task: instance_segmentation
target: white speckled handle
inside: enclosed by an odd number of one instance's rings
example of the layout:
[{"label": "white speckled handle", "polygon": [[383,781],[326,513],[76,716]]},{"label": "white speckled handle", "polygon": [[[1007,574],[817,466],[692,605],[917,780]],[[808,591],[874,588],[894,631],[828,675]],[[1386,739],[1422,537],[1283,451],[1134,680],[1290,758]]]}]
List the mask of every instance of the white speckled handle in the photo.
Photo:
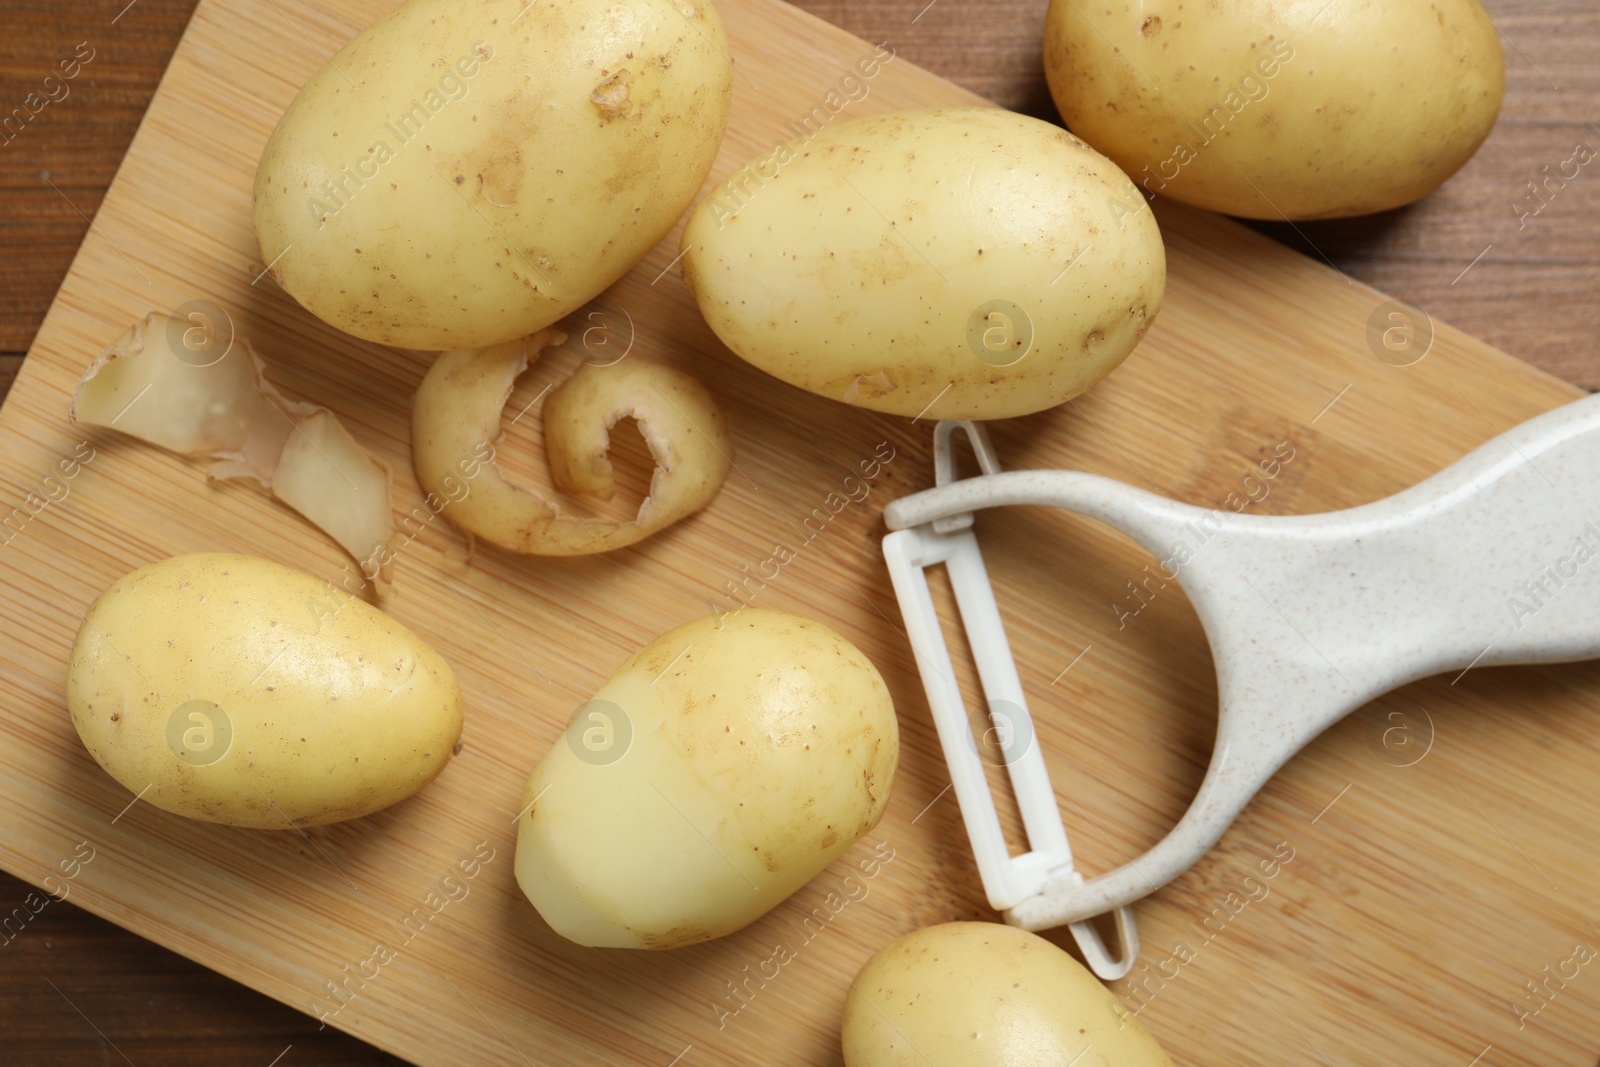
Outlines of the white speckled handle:
[{"label": "white speckled handle", "polygon": [[1486,665],[1577,660],[1600,656],[1600,396],[1591,396],[1547,413],[1496,437],[1443,471],[1392,498],[1344,511],[1297,517],[1253,516],[1183,505],[1103,477],[1068,471],[1017,471],[970,478],[894,501],[884,515],[894,530],[990,507],[1025,504],[1057,506],[1096,517],[1136,538],[1178,579],[1199,615],[1215,656],[1220,704],[1218,735],[1210,766],[1194,802],[1175,828],[1143,857],[1080,885],[1051,886],[1006,914],[1013,924],[1036,930],[1081,920],[1127,904],[1179,875],[1215,843],[1264,782],[1303,745],[1338,719],[1388,690],[1428,675]]}]

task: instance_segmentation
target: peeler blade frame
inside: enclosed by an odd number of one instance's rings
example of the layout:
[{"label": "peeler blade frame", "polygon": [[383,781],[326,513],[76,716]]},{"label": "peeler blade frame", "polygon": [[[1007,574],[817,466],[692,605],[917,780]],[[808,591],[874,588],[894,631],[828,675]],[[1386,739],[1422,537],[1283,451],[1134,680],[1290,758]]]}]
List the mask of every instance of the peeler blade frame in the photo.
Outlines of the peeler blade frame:
[{"label": "peeler blade frame", "polygon": [[[987,572],[968,513],[886,535],[883,550],[987,898],[1014,925],[1013,907],[1054,889],[1081,885],[1084,878],[1073,869],[1071,850]],[[926,568],[942,564],[948,570],[963,628],[975,659],[989,718],[1000,735],[1002,758],[1022,815],[1029,850],[1013,857],[1007,845],[925,573]],[[1114,957],[1090,921],[1068,925],[1095,974],[1108,981],[1126,976],[1138,954],[1138,937],[1129,907],[1115,912],[1121,955]],[[935,460],[939,485],[955,479],[949,435],[957,426],[966,432],[985,475],[1000,469],[982,426],[968,422],[940,422],[935,433]]]}]

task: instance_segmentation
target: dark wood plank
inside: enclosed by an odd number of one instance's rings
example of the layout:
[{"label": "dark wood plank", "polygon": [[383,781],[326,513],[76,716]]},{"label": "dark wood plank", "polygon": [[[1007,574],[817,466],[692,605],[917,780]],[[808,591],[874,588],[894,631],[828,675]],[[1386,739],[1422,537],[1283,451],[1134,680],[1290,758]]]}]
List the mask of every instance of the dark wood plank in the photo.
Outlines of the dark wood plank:
[{"label": "dark wood plank", "polygon": [[[1487,0],[1508,43],[1509,95],[1498,128],[1478,156],[1441,191],[1420,205],[1368,219],[1310,224],[1258,224],[1258,228],[1577,384],[1600,388],[1600,358],[1591,341],[1600,325],[1600,179],[1588,168],[1557,191],[1534,217],[1518,218],[1531,205],[1525,185],[1566,160],[1580,142],[1600,150],[1600,67],[1592,61],[1600,33],[1600,12],[1584,0]],[[95,56],[53,101],[0,146],[0,397],[4,396],[137,126],[195,3],[190,0],[110,0],[64,7],[47,0],[0,0],[0,116],[19,106],[85,42]],[[372,1064],[400,1062],[206,970],[67,904],[51,903],[0,949],[0,1043],[5,1061],[41,1065],[97,1063],[234,1064]],[[803,0],[800,6],[1014,109],[1054,119],[1038,56],[1045,0]],[[0,873],[0,913],[26,904],[32,889]]]},{"label": "dark wood plank", "polygon": [[12,876],[0,873],[0,916],[10,921],[0,943],[0,1061],[43,1067],[92,1064],[221,1064],[288,1067],[393,1065],[403,1062],[334,1029],[319,1030],[314,1018],[222,978],[207,969],[78,909],[70,901],[53,901]]},{"label": "dark wood plank", "polygon": [[[38,109],[24,124],[0,130],[0,353],[26,351],[117,168],[194,7],[195,0],[140,0],[124,10],[127,0],[103,0],[64,6],[47,0],[5,0],[0,9],[0,119]],[[61,79],[63,62],[77,72],[71,79]],[[74,68],[75,56],[91,57]]]}]

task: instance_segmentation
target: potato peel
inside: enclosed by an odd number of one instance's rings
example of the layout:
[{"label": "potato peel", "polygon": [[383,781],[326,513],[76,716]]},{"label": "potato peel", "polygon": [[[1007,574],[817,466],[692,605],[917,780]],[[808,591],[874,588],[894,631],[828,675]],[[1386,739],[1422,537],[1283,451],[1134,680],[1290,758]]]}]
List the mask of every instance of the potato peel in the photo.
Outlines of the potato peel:
[{"label": "potato peel", "polygon": [[254,480],[325,532],[362,565],[363,573],[383,585],[389,580],[389,566],[371,566],[392,538],[392,472],[388,465],[361,447],[329,410],[285,397],[264,376],[264,365],[246,340],[235,336],[219,357],[209,351],[223,341],[207,332],[198,344],[189,343],[195,329],[168,315],[153,312],[124,332],[88,367],[78,385],[69,414],[71,421],[110,428],[185,456],[211,458],[210,478]]},{"label": "potato peel", "polygon": [[[512,482],[496,459],[485,462],[470,495],[451,505],[447,517],[464,531],[517,553],[559,556],[600,553],[631,545],[709,504],[731,469],[733,448],[726,418],[701,384],[686,374],[663,365],[634,360],[603,367],[586,364],[550,393],[542,408],[546,454],[556,486],[564,491],[609,500],[615,490],[609,453],[611,428],[623,417],[634,418],[655,462],[649,492],[630,521],[569,515],[561,502],[533,488]],[[418,389],[413,410],[413,453],[419,482],[427,491],[442,493],[464,459],[475,455],[481,442],[502,440],[502,414],[516,381],[542,349],[560,344],[566,336],[549,328],[514,343],[442,353]]]}]

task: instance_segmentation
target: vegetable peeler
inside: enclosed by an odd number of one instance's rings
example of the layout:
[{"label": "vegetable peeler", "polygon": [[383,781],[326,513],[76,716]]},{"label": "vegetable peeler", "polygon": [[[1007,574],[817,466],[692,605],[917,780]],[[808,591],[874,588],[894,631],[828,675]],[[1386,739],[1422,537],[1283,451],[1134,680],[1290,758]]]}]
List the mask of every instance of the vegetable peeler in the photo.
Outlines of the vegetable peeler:
[{"label": "vegetable peeler", "polygon": [[[1010,924],[1035,931],[1068,924],[1093,971],[1108,980],[1125,976],[1139,953],[1130,904],[1182,874],[1210,848],[1276,770],[1327,727],[1381,694],[1422,677],[1479,666],[1576,661],[1600,655],[1600,394],[1572,402],[1506,431],[1428,479],[1383,500],[1341,511],[1301,516],[1255,516],[1183,504],[1102,476],[1067,470],[1002,471],[981,423],[941,421],[934,430],[936,486],[887,504],[883,549],[988,900]],[[1174,828],[1142,856],[1087,881],[1076,869],[973,528],[974,511],[1016,505],[1046,505],[1079,512],[1115,527],[1162,560],[1183,559],[1176,573],[1203,626],[1214,656],[1219,696],[1218,733],[1208,770],[1191,805]],[[1028,839],[1028,852],[1009,855],[924,571],[946,566]],[[981,474],[957,479],[951,437],[958,427],[969,437]],[[1114,910],[1121,952],[1113,956],[1089,919]]]}]

